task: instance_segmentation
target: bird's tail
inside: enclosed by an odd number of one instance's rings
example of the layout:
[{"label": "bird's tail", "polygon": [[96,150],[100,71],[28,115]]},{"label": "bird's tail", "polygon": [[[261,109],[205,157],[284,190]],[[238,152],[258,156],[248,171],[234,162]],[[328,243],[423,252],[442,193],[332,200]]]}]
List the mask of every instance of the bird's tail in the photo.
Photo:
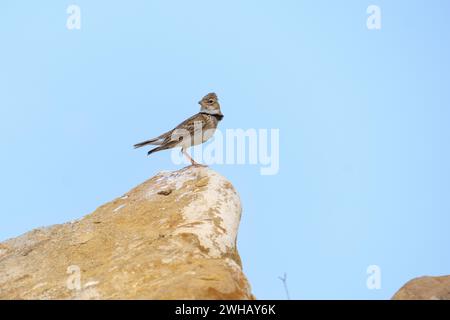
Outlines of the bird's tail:
[{"label": "bird's tail", "polygon": [[161,146],[160,146],[150,150],[151,151],[148,151],[147,155],[149,155],[155,152],[157,152],[163,150],[168,149],[168,146],[164,145],[163,145]]},{"label": "bird's tail", "polygon": [[172,132],[173,131],[168,131],[155,138],[138,143],[134,145],[134,148],[139,148],[148,145],[160,145],[164,143],[164,142],[167,138]]},{"label": "bird's tail", "polygon": [[159,136],[158,138],[156,138],[148,140],[138,143],[134,145],[134,148],[139,148],[148,145],[157,145],[161,143],[157,140],[160,140]]}]

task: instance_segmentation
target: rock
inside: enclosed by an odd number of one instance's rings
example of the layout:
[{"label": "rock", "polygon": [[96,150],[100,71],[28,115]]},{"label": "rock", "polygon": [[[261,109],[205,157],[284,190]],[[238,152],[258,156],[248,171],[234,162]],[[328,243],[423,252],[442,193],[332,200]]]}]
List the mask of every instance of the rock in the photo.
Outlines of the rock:
[{"label": "rock", "polygon": [[441,276],[435,277],[425,276],[423,277],[416,278],[408,282],[393,296],[392,300],[450,300],[450,276]]},{"label": "rock", "polygon": [[241,261],[236,248],[236,240],[241,212],[239,197],[232,185],[224,178],[210,169],[201,167],[188,167],[178,171],[161,173],[133,189],[125,195],[103,205],[92,213],[77,221],[34,230],[16,238],[0,243],[0,299],[254,299],[248,282],[242,271]]}]

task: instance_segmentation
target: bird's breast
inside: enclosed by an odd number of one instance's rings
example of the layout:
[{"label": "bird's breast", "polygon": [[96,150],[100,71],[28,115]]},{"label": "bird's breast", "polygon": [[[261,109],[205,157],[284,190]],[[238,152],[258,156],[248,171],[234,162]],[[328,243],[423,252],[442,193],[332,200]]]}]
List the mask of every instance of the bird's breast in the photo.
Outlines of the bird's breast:
[{"label": "bird's breast", "polygon": [[206,129],[203,133],[203,142],[204,142],[210,139],[214,135],[216,128],[209,128],[211,129]]},{"label": "bird's breast", "polygon": [[214,127],[210,128],[207,128],[203,130],[196,131],[193,136],[190,142],[187,143],[191,146],[192,146],[200,144],[205,142],[211,138],[214,135],[216,128]]}]

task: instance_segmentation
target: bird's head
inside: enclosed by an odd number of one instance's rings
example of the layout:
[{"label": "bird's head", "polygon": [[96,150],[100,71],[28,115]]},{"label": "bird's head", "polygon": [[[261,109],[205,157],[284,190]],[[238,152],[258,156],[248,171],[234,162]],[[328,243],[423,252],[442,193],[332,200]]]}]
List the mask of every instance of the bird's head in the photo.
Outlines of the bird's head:
[{"label": "bird's head", "polygon": [[205,113],[212,115],[215,115],[223,117],[223,114],[221,113],[220,106],[217,95],[214,93],[209,93],[203,97],[199,102],[201,106],[201,108],[200,112]]}]

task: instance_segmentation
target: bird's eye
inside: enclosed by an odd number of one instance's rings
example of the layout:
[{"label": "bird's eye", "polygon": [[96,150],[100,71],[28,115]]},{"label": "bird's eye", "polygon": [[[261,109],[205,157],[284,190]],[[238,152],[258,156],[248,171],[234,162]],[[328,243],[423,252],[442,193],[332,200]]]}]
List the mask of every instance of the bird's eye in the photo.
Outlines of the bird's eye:
[{"label": "bird's eye", "polygon": [[213,103],[215,101],[211,99],[207,101],[210,103]]}]

